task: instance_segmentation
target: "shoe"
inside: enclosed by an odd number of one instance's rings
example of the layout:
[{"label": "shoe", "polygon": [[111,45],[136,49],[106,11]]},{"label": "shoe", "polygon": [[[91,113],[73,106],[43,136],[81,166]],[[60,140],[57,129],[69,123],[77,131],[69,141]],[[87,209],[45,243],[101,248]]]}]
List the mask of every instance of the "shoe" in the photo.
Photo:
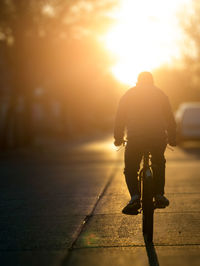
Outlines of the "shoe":
[{"label": "shoe", "polygon": [[155,196],[155,207],[158,208],[164,208],[168,206],[169,206],[169,200],[163,195],[158,194],[158,195]]},{"label": "shoe", "polygon": [[122,213],[125,214],[132,215],[136,215],[138,214],[138,210],[141,208],[140,197],[139,195],[134,195],[126,206],[123,208]]}]

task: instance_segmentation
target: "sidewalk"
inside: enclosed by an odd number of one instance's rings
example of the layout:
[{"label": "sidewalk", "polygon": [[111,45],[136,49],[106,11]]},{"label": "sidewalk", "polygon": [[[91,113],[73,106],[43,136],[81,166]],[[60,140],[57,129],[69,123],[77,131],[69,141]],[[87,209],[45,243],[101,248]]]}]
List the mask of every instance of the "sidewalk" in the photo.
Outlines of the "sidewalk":
[{"label": "sidewalk", "polygon": [[62,266],[76,265],[79,266],[94,265],[98,266],[102,265],[109,266],[111,265],[120,266],[124,265],[129,266],[134,265],[138,266],[149,265],[158,265],[169,266],[174,265],[189,266],[195,266],[200,265],[200,177],[197,173],[200,173],[200,166],[199,162],[200,154],[199,150],[190,152],[176,148],[174,152],[167,151],[167,176],[166,193],[171,202],[169,207],[163,210],[156,210],[154,220],[154,247],[145,245],[142,233],[141,215],[133,216],[125,216],[119,212],[129,199],[121,169],[117,172],[115,176],[102,199],[97,206],[92,217],[88,221],[82,232],[76,241],[72,250]]}]

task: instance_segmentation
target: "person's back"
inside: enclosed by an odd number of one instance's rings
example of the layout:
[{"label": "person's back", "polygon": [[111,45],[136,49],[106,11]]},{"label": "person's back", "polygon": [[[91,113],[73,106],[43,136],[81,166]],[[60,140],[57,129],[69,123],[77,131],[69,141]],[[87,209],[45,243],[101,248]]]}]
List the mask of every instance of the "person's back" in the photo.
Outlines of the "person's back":
[{"label": "person's back", "polygon": [[119,107],[116,118],[114,134],[114,138],[118,140],[124,136],[124,130],[127,129],[127,136],[128,140],[147,139],[166,141],[167,136],[169,140],[175,139],[175,127],[176,129],[175,122],[171,109],[167,96],[159,89],[153,85],[153,83],[143,82],[145,83],[139,82],[136,86],[128,90],[122,98],[120,102]]},{"label": "person's back", "polygon": [[[138,199],[139,195],[137,181],[137,174],[142,156],[143,150],[147,144],[152,154],[152,159],[157,167],[154,172],[157,185],[155,189],[155,194],[163,197],[167,206],[168,201],[164,196],[165,170],[165,162],[164,153],[167,142],[172,146],[176,146],[176,126],[173,114],[167,97],[161,90],[154,86],[153,78],[150,72],[144,72],[139,75],[137,85],[126,92],[124,96],[121,98],[116,117],[114,133],[115,142],[114,143],[117,147],[123,143],[126,129],[128,142],[125,153],[125,167],[124,171],[128,188],[132,199],[130,203],[124,208],[123,212],[128,213],[133,206],[134,198]],[[137,204],[137,208],[141,205]],[[128,212],[126,209],[128,205]]]}]

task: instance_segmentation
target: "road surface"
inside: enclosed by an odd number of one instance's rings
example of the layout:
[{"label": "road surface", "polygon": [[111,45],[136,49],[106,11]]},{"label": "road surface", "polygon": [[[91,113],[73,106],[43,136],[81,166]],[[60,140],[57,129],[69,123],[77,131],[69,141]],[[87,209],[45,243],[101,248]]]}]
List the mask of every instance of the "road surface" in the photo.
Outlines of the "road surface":
[{"label": "road surface", "polygon": [[175,151],[167,150],[166,155],[167,160],[166,179],[166,194],[170,201],[170,206],[163,210],[155,210],[155,220],[154,247],[145,245],[142,233],[141,215],[133,216],[124,216],[120,211],[129,199],[123,176],[123,149],[117,152],[112,149],[111,138],[97,141],[93,141],[71,145],[61,144],[46,148],[42,147],[29,151],[8,152],[1,155],[0,169],[1,173],[0,200],[0,265],[10,266],[84,266],[103,265],[107,266],[152,265],[189,265],[193,266],[200,265],[200,148],[198,144],[190,143],[183,148],[175,148]]}]

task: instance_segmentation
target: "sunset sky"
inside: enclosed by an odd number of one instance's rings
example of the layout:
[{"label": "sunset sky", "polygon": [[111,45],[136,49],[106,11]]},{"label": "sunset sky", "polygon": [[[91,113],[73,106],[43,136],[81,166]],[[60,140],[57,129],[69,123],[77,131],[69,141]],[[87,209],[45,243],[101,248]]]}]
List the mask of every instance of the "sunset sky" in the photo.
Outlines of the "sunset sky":
[{"label": "sunset sky", "polygon": [[122,82],[127,84],[131,84],[135,82],[138,73],[145,70],[151,71],[163,64],[169,64],[180,58],[181,54],[181,43],[183,43],[183,34],[180,25],[180,18],[179,13],[183,10],[189,10],[192,0],[170,0],[166,1],[154,0],[149,1],[145,0],[136,1],[130,0],[121,0],[119,6],[109,14],[116,20],[114,24],[102,38],[102,40],[105,46],[115,59],[115,63],[110,70],[117,79]]}]

